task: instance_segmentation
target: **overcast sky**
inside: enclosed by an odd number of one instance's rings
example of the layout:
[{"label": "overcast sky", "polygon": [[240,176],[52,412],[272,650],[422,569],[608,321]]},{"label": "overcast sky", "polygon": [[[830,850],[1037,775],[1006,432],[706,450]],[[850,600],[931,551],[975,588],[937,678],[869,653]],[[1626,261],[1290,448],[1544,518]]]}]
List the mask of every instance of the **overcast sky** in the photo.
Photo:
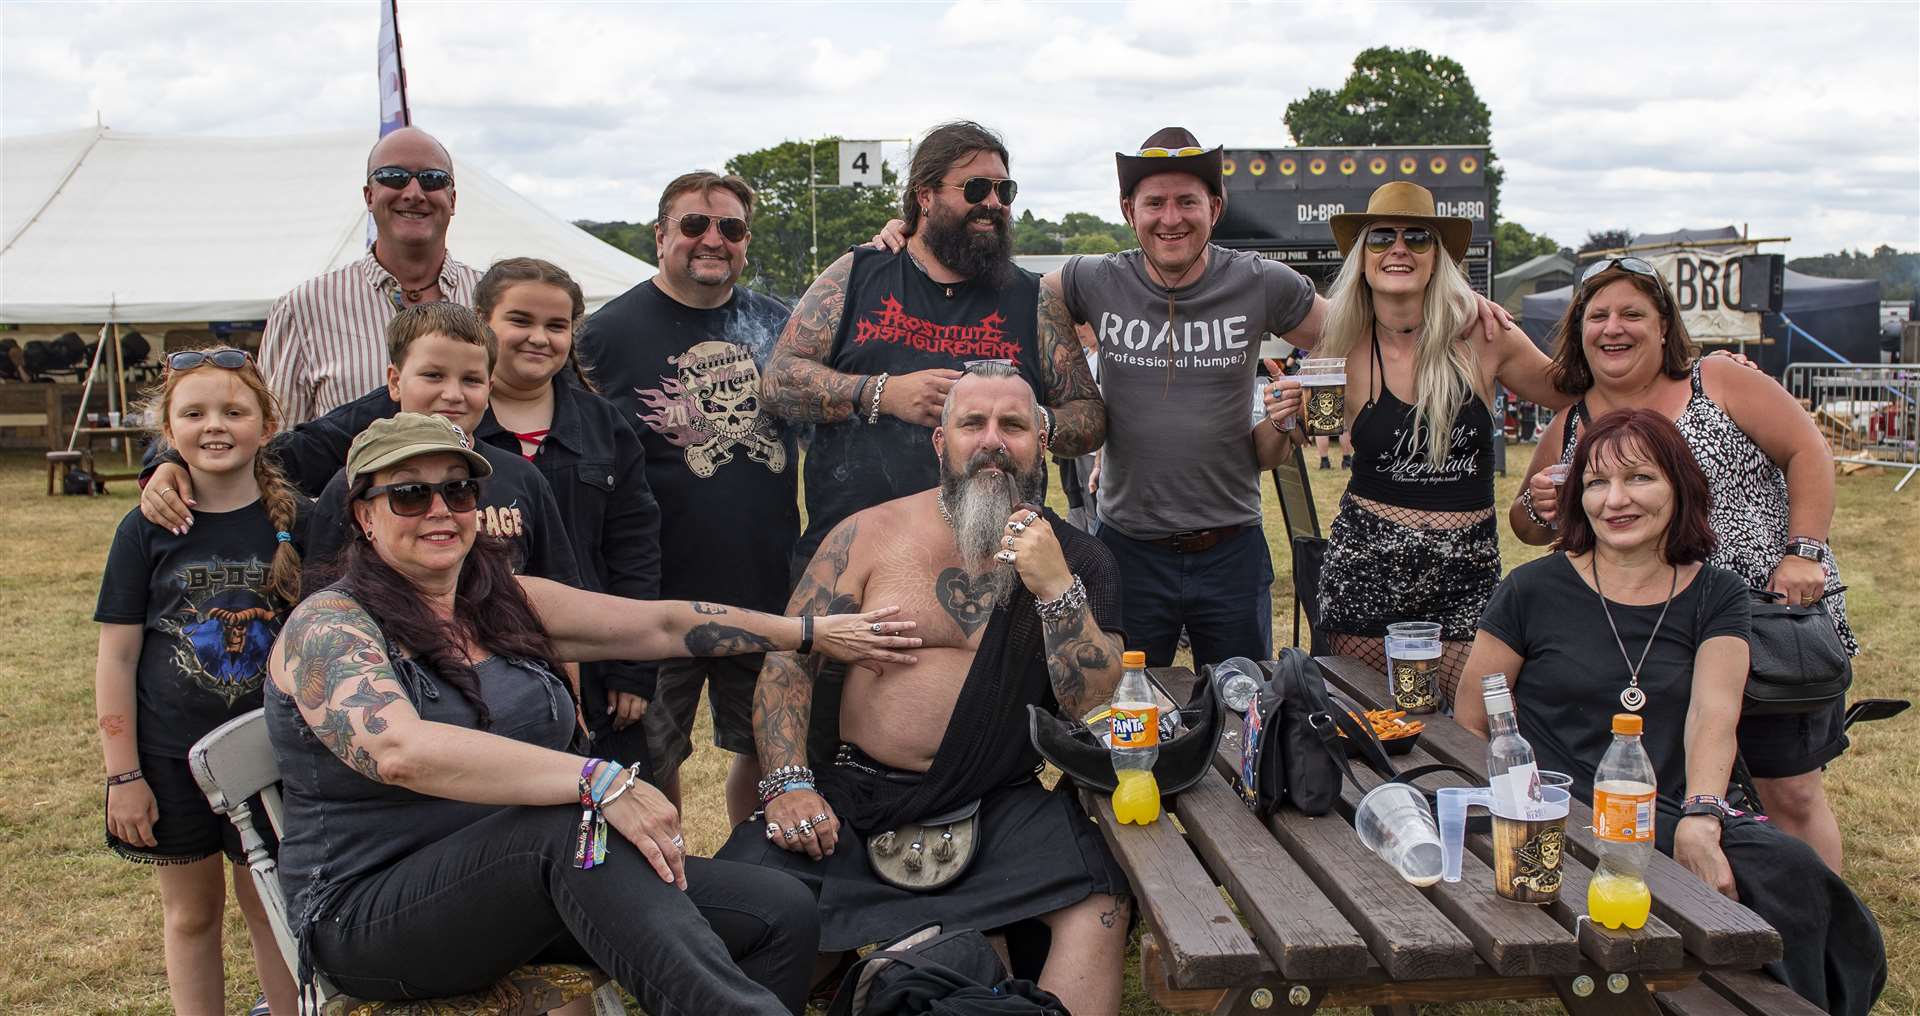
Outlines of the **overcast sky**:
[{"label": "overcast sky", "polygon": [[[1920,240],[1920,4],[1412,4],[1159,2],[1045,5],[1032,3],[571,5],[528,3],[442,4],[400,0],[400,20],[414,121],[550,210],[568,218],[649,220],[661,186],[678,173],[784,140],[823,136],[908,137],[945,118],[976,118],[1006,134],[1023,207],[1052,218],[1076,209],[1118,219],[1112,157],[1169,122],[1187,125],[1208,145],[1285,145],[1284,105],[1315,87],[1339,87],[1359,50],[1376,45],[1425,48],[1461,61],[1493,115],[1494,145],[1507,174],[1502,216],[1574,246],[1591,230],[1625,226],[1640,232],[1749,223],[1755,235],[1792,235],[1791,256],[1888,243],[1912,251]],[[0,132],[10,136],[105,124],[129,132],[265,135],[376,127],[375,58],[378,4],[31,4],[0,2]],[[271,181],[236,181],[248,199],[271,198]]]}]

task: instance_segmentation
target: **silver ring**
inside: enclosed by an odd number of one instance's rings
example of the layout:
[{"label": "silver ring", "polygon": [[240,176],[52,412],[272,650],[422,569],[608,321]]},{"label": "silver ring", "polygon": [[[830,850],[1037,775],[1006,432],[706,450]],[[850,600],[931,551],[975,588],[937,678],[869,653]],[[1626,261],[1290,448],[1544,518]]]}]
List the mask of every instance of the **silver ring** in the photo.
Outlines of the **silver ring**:
[{"label": "silver ring", "polygon": [[780,825],[776,822],[769,821],[766,825],[767,834],[771,837],[778,834],[780,830]]},{"label": "silver ring", "polygon": [[1003,547],[1009,550],[1012,550],[1014,546],[1014,539],[1012,535],[1007,535],[1002,537],[1002,543]]},{"label": "silver ring", "polygon": [[1009,564],[1014,563],[1017,558],[1013,550],[1003,550],[996,553],[995,558],[998,562]]},{"label": "silver ring", "polygon": [[814,815],[813,821],[817,824],[823,824],[828,820],[828,816],[825,813]]},{"label": "silver ring", "polygon": [[1040,517],[1038,513],[1029,511],[1027,518],[1023,521],[1027,525],[1031,525],[1039,521]]},{"label": "silver ring", "polygon": [[766,838],[770,843],[776,839],[777,826],[775,826],[766,830]]},{"label": "silver ring", "polygon": [[675,835],[670,842],[676,848],[684,851],[685,847],[685,841],[683,835]]},{"label": "silver ring", "polygon": [[1009,524],[1009,527],[1014,534],[1023,533],[1027,527],[1027,524],[1021,521],[1014,521]]},{"label": "silver ring", "polygon": [[878,635],[882,634],[882,627],[880,623],[874,623],[870,625],[871,634]]},{"label": "silver ring", "polygon": [[790,841],[794,838],[795,830],[790,828],[784,828],[780,831],[784,839]]},{"label": "silver ring", "polygon": [[803,819],[797,826],[800,836],[810,838],[814,836],[814,829],[812,823]]}]

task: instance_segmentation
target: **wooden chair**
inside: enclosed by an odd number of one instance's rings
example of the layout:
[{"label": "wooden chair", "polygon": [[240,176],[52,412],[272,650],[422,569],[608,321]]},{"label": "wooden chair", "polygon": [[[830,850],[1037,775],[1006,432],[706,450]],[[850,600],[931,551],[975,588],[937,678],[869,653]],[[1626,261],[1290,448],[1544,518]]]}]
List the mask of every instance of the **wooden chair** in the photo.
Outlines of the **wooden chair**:
[{"label": "wooden chair", "polygon": [[[267,851],[248,802],[257,794],[276,833],[285,829],[277,763],[270,745],[264,711],[257,709],[217,727],[192,747],[189,760],[192,772],[215,812],[227,816],[239,831],[254,883],[270,921],[276,942],[289,969],[298,970],[298,951],[278,882],[276,861]],[[456,1013],[477,1016],[536,1016],[578,998],[592,996],[595,1016],[623,1016],[627,1012],[617,986],[598,970],[563,964],[542,964],[519,967],[485,991],[452,998],[383,1002],[364,1001],[341,994],[325,977],[314,975],[316,992],[301,994],[301,1016],[444,1016]]]},{"label": "wooden chair", "polygon": [[[63,491],[67,476],[77,467],[92,475],[95,471],[91,450],[79,449],[75,450],[54,450],[46,452],[48,485],[47,493],[51,497]],[[95,485],[90,483],[88,489],[89,497],[95,492]]]},{"label": "wooden chair", "polygon": [[1294,597],[1293,646],[1300,646],[1301,622],[1303,615],[1312,631],[1311,652],[1316,656],[1328,653],[1324,637],[1319,634],[1318,582],[1326,544],[1320,530],[1303,448],[1296,448],[1290,459],[1271,471],[1288,534]]}]

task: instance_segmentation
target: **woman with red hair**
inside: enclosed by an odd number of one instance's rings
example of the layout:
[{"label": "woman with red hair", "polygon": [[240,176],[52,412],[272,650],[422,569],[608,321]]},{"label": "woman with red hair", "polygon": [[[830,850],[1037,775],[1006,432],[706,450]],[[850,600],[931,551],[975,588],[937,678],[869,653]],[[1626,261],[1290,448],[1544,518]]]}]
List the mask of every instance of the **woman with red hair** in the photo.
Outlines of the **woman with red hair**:
[{"label": "woman with red hair", "polygon": [[[1573,455],[1557,552],[1514,569],[1496,589],[1481,620],[1464,675],[1507,674],[1521,726],[1542,768],[1571,774],[1575,795],[1584,797],[1611,739],[1609,717],[1625,709],[1644,718],[1643,743],[1657,775],[1656,845],[1721,892],[1755,910],[1781,933],[1786,953],[1769,971],[1830,1013],[1867,1013],[1885,981],[1884,949],[1871,914],[1807,844],[1726,805],[1749,656],[1749,597],[1741,576],[1707,563],[1716,546],[1708,481],[1678,427],[1662,413],[1644,408],[1609,412],[1588,426]],[[1458,722],[1486,737],[1485,706],[1474,681],[1463,681],[1455,703]]]}]

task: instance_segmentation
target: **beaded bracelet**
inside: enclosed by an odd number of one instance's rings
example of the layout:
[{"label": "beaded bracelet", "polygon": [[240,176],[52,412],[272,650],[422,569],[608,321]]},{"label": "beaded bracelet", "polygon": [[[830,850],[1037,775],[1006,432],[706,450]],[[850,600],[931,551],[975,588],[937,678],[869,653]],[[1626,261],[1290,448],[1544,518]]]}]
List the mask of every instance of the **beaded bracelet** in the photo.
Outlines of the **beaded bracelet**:
[{"label": "beaded bracelet", "polygon": [[1519,496],[1519,501],[1530,521],[1535,525],[1544,530],[1553,531],[1557,529],[1554,524],[1542,518],[1534,508],[1532,487],[1526,487]]}]

